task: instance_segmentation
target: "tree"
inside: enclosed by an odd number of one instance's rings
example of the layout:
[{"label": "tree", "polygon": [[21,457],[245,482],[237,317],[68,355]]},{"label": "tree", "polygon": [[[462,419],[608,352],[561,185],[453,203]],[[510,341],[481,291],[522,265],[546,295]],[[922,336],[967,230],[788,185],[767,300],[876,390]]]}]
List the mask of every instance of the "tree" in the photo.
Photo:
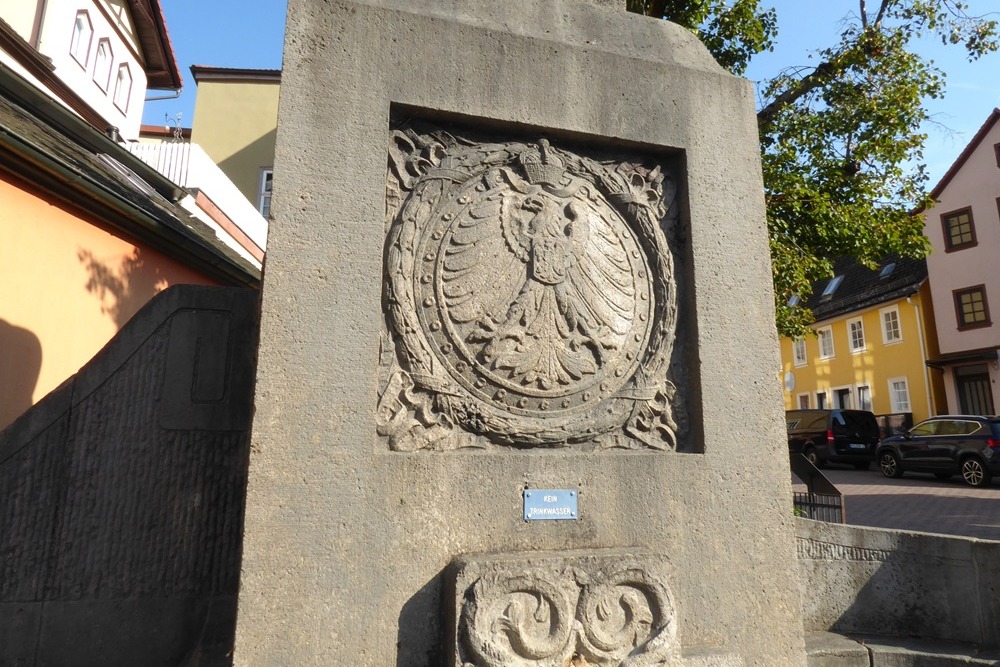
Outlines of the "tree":
[{"label": "tree", "polygon": [[[944,74],[916,52],[915,40],[925,34],[937,35],[944,43],[964,48],[970,61],[999,48],[997,21],[969,14],[968,3],[958,0],[857,0],[857,13],[848,16],[837,43],[814,53],[814,65],[787,68],[759,90],[764,101],[758,116],[778,329],[782,335],[801,336],[812,321],[812,313],[795,302],[805,302],[815,281],[832,276],[833,260],[846,255],[873,269],[889,253],[922,258],[928,251],[921,217],[910,212],[930,206],[926,170],[921,161],[926,135],[920,130],[929,117],[925,102],[944,93]],[[761,8],[761,0],[628,0],[628,10],[674,21],[697,33],[718,61],[736,74],[742,74],[753,56],[772,47],[777,28],[776,10]]]}]

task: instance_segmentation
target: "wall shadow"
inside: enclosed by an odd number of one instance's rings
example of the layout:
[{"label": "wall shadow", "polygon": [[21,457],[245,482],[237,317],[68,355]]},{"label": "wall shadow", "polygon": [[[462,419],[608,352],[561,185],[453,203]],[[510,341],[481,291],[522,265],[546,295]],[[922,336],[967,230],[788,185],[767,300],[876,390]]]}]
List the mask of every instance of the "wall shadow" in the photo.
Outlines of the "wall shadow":
[{"label": "wall shadow", "polygon": [[0,319],[0,430],[5,428],[33,405],[33,396],[40,374],[42,358],[42,347],[39,338],[29,330]]},{"label": "wall shadow", "polygon": [[78,260],[83,264],[89,275],[85,286],[88,292],[95,295],[101,301],[101,312],[110,316],[119,329],[144,305],[154,296],[167,287],[167,281],[162,273],[162,269],[154,263],[147,262],[143,252],[140,248],[135,248],[130,256],[123,259],[117,266],[97,259],[91,250],[80,249],[77,254]]},{"label": "wall shadow", "polygon": [[258,206],[257,198],[261,168],[268,167],[273,168],[276,138],[276,129],[272,129],[265,134],[249,143],[244,147],[218,163],[219,167],[255,208]]},{"label": "wall shadow", "polygon": [[[956,656],[974,656],[981,652],[1000,648],[1000,637],[994,632],[1000,611],[995,594],[1000,572],[995,563],[1000,551],[1000,544],[934,536],[886,532],[835,536],[819,534],[809,548],[805,567],[807,592],[804,597],[808,625],[825,619],[819,628],[847,635],[855,639],[884,644],[889,654],[902,647],[919,652],[944,653],[941,642],[955,643],[951,649]],[[910,658],[905,664],[945,665],[940,657],[926,656],[926,661]],[[882,661],[877,655],[874,664],[890,664]],[[803,556],[800,542],[800,563]]]},{"label": "wall shadow", "polygon": [[444,637],[447,628],[442,628],[442,621],[447,615],[443,613],[442,593],[446,570],[442,570],[419,589],[403,606],[399,615],[397,637],[397,654],[396,667],[435,667],[446,664]]}]

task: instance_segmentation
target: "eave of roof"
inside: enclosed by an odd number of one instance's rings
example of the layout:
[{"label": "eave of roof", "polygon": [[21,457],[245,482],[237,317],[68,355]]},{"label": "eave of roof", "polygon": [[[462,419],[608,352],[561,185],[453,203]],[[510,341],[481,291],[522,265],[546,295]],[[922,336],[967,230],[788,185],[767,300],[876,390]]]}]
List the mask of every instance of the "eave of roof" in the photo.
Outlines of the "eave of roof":
[{"label": "eave of roof", "polygon": [[[139,133],[140,137],[161,138],[171,138],[175,137],[176,128],[160,125],[155,125],[141,124]],[[181,127],[180,130],[181,137],[185,139],[190,139],[192,128]]]},{"label": "eave of roof", "polygon": [[274,69],[232,68],[201,65],[193,65],[189,68],[196,83],[208,81],[256,81],[280,83],[282,69]]},{"label": "eave of roof", "polygon": [[129,0],[129,5],[144,59],[149,88],[176,90],[182,88],[183,82],[169,35],[164,14],[159,0]]},{"label": "eave of roof", "polygon": [[[260,278],[259,270],[219,240],[208,226],[191,216],[168,197],[181,190],[161,176],[148,180],[142,176],[151,169],[116,143],[100,134],[69,111],[50,101],[42,114],[33,106],[10,94],[10,90],[31,85],[0,63],[0,168],[107,224],[224,284],[258,287]],[[48,119],[60,116],[62,123],[52,123]],[[163,193],[163,181],[172,186]]]},{"label": "eave of roof", "polygon": [[107,121],[55,73],[55,69],[50,60],[43,56],[26,41],[7,23],[0,18],[0,48],[7,53],[39,82],[94,127],[100,130],[106,129]]},{"label": "eave of roof", "polygon": [[1000,108],[995,108],[973,138],[966,146],[956,159],[942,178],[930,193],[932,199],[937,200],[954,177],[967,161],[1000,118]]},{"label": "eave of roof", "polygon": [[[872,270],[859,264],[851,258],[839,258],[834,265],[835,274],[844,276],[842,283],[830,298],[822,298],[822,292],[829,280],[819,281],[813,285],[813,294],[804,305],[812,311],[816,321],[821,322],[897,300],[917,293],[927,277],[926,260],[890,256],[885,259],[878,269]],[[892,273],[884,278],[879,277],[881,268],[889,262],[895,262],[896,266]]]}]

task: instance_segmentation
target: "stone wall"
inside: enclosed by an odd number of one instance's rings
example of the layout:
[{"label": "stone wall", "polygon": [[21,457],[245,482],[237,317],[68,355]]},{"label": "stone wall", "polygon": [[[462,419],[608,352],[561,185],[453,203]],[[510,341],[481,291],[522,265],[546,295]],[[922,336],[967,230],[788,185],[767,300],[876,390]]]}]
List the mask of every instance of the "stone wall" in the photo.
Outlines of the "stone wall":
[{"label": "stone wall", "polygon": [[985,651],[1000,647],[1000,542],[858,527],[799,519],[796,523],[799,571],[801,575],[804,622],[807,631],[831,631],[845,634],[876,635],[888,637],[914,637],[971,644]]},{"label": "stone wall", "polygon": [[[626,642],[635,664],[705,646],[746,665],[797,665],[805,661],[794,556],[787,450],[775,370],[779,367],[753,88],[719,67],[693,33],[666,22],[625,12],[619,3],[452,0],[289,1],[276,154],[273,218],[262,293],[261,338],[235,660],[244,665],[359,665],[427,667],[465,660],[475,665],[564,664],[576,652],[591,665],[618,666]],[[563,520],[525,521],[527,494],[546,488],[580,502]],[[495,586],[448,578],[449,565],[473,554],[503,581]],[[599,643],[587,605],[595,591],[627,629]],[[589,585],[551,571],[545,553],[593,578]],[[523,582],[499,563],[537,553]],[[611,552],[635,568],[590,567]],[[655,606],[666,590],[674,601],[667,614]],[[537,650],[526,647],[538,635],[553,636]]]},{"label": "stone wall", "polygon": [[229,665],[234,629],[257,324],[257,292],[249,289],[179,286],[164,291],[143,308],[95,358],[0,435],[0,665]]}]

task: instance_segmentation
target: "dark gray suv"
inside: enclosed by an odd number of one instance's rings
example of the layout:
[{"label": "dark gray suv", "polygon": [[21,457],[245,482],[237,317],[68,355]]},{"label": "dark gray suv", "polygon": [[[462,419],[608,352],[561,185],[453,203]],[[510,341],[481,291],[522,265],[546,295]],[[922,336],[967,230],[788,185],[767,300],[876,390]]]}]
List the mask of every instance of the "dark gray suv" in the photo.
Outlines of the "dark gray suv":
[{"label": "dark gray suv", "polygon": [[910,471],[932,473],[941,480],[960,473],[966,483],[977,488],[989,484],[993,476],[1000,473],[1000,418],[958,415],[933,417],[916,425],[905,434],[884,439],[877,450],[877,457],[880,470],[886,477],[897,478]]},{"label": "dark gray suv", "polygon": [[823,410],[786,410],[786,421],[790,453],[801,453],[817,467],[822,467],[827,461],[850,464],[861,470],[867,469],[874,458],[880,435],[878,424],[873,413],[868,411],[843,409]]}]

